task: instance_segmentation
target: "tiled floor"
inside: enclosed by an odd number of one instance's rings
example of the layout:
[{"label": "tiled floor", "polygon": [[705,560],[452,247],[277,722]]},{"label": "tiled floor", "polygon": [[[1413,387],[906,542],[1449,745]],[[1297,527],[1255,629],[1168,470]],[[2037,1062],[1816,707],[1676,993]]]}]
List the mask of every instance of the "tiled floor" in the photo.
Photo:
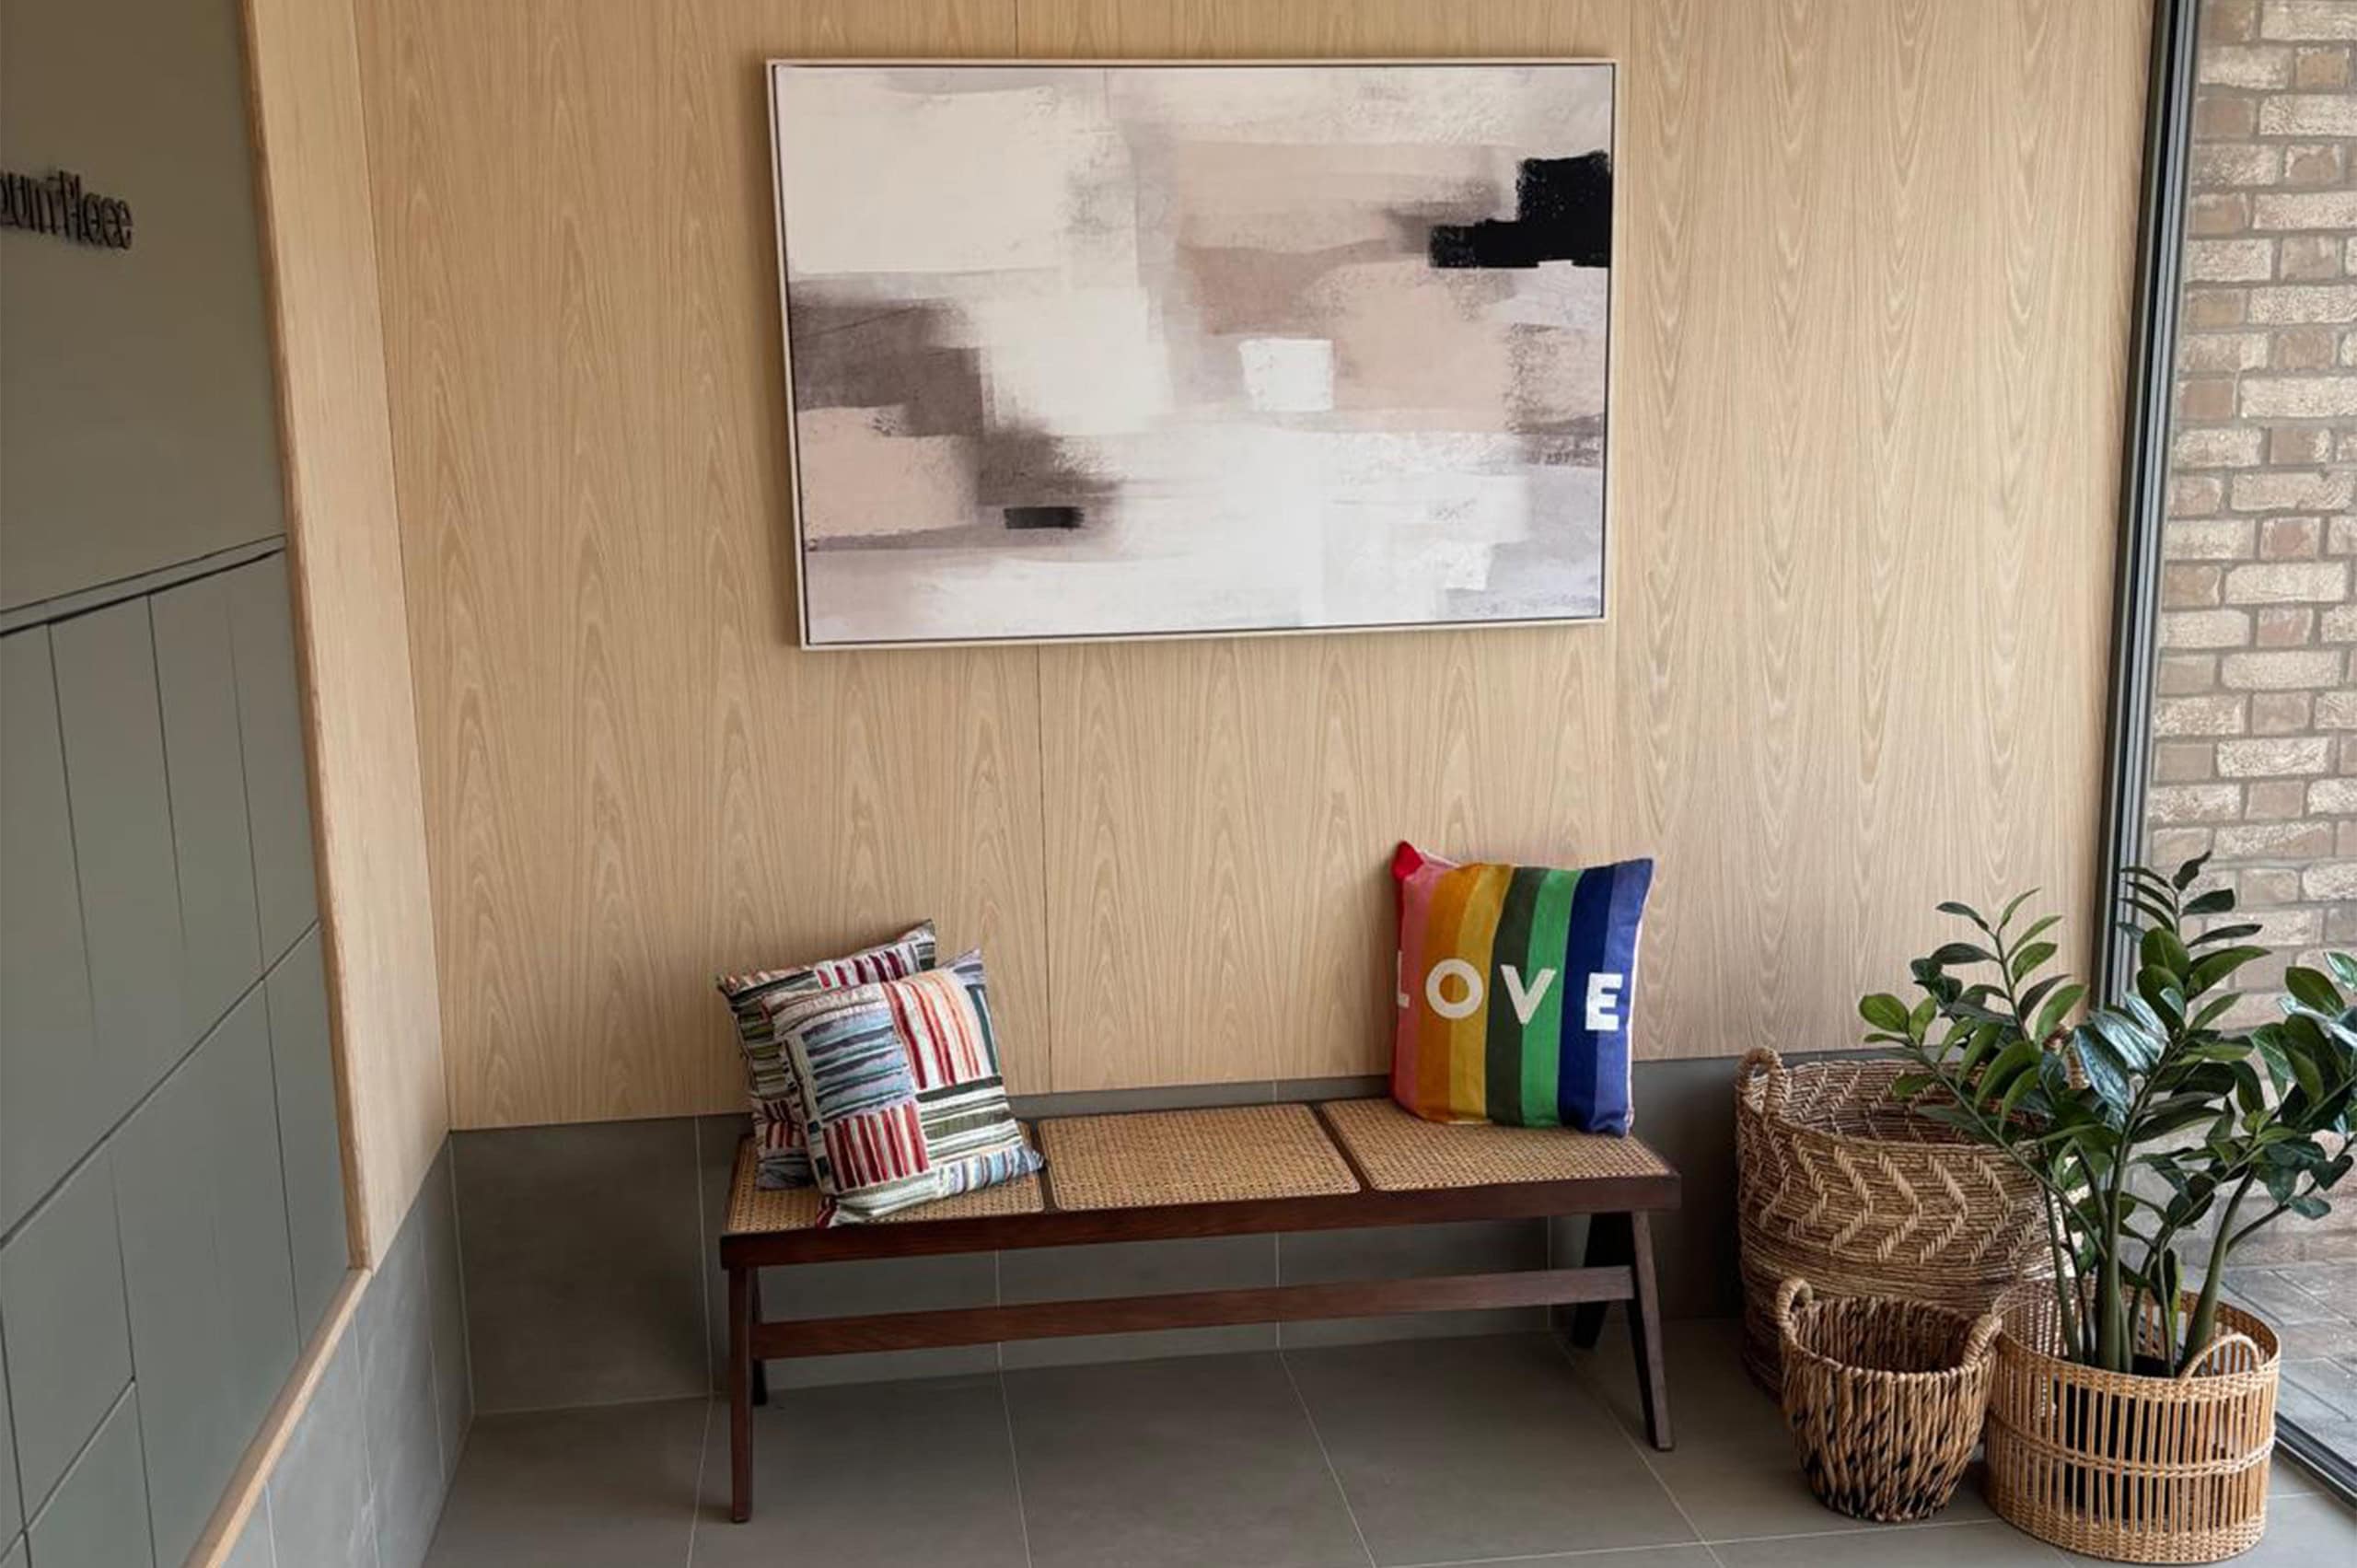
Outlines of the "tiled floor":
[{"label": "tiled floor", "polygon": [[[1737,1369],[1732,1324],[1674,1324],[1668,1348],[1678,1447],[1666,1456],[1643,1446],[1623,1341],[1575,1354],[1544,1335],[1413,1342],[1011,1371],[993,1375],[794,1391],[758,1413],[759,1489],[753,1523],[727,1522],[725,1409],[702,1400],[479,1419],[428,1562],[436,1568],[563,1562],[570,1568],[819,1564],[844,1568],[1371,1568],[1479,1563],[1492,1568],[1879,1568],[2061,1563],[2065,1558],[1991,1517],[1973,1480],[1940,1519],[1910,1527],[1864,1526],[1824,1511],[1804,1490],[1777,1412]],[[2357,1561],[2357,1517],[2311,1490],[2305,1473],[2280,1463],[2268,1539],[2241,1562],[2254,1567]]]},{"label": "tiled floor", "polygon": [[2357,1463],[2357,1260],[2283,1263],[2228,1270],[2226,1292],[2277,1330],[2284,1358],[2279,1409],[2282,1418],[2296,1422],[2318,1440]]}]

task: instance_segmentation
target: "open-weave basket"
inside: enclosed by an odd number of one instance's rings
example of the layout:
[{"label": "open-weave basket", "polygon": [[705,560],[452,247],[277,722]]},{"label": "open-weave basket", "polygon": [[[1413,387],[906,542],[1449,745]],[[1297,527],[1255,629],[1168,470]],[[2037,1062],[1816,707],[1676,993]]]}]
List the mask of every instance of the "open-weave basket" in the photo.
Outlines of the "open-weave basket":
[{"label": "open-weave basket", "polygon": [[1949,1504],[1980,1441],[1991,1381],[1993,1345],[2003,1321],[1995,1312],[1972,1316],[1924,1303],[1884,1297],[1817,1297],[1807,1282],[1790,1278],[1781,1284],[1776,1308],[1782,1353],[1782,1406],[1813,1493],[1829,1507],[1850,1516],[1887,1523],[1925,1518]]},{"label": "open-weave basket", "polygon": [[2024,1277],[2050,1272],[2040,1196],[2035,1184],[2003,1156],[1910,1111],[1889,1094],[1900,1066],[1889,1061],[1834,1060],[1786,1067],[1775,1051],[1762,1048],[1747,1052],[1738,1069],[1736,1095],[1739,1230],[1745,1297],[1744,1362],[1755,1379],[1773,1394],[1780,1387],[1776,1291],[1785,1277],[1804,1277],[1824,1295],[1887,1296],[1928,1301],[1977,1315]]},{"label": "open-weave basket", "polygon": [[[2223,1304],[2212,1342],[2177,1376],[2149,1376],[2103,1371],[2063,1359],[2052,1287],[2025,1287],[2008,1298],[1995,1360],[1987,1436],[1990,1503],[2000,1516],[2037,1538],[2071,1551],[2127,1562],[2212,1562],[2247,1551],[2264,1535],[2280,1365],[2277,1337],[2257,1318]],[[2140,1346],[2157,1350],[2157,1303],[2147,1302],[2138,1328]],[[2189,1317],[2196,1297],[2187,1294],[2183,1313]]]}]

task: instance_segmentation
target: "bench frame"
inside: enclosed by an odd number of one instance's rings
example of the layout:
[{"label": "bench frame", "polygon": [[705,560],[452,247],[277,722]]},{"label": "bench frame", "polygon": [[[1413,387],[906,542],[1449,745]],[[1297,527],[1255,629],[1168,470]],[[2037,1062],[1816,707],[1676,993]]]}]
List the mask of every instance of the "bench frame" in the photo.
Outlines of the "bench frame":
[{"label": "bench frame", "polygon": [[[1320,1110],[1320,1127],[1350,1165],[1363,1190],[1353,1193],[1097,1210],[1055,1208],[1051,1169],[1041,1173],[1043,1209],[1037,1213],[725,1235],[718,1249],[728,1283],[731,1518],[746,1522],[752,1504],[751,1408],[768,1401],[766,1360],[1125,1331],[1445,1310],[1573,1305],[1573,1342],[1594,1345],[1609,1303],[1625,1301],[1648,1437],[1658,1450],[1672,1446],[1649,1215],[1678,1207],[1681,1183],[1675,1173],[1406,1191],[1376,1191]],[[1583,1266],[1476,1274],[1327,1283],[812,1318],[770,1319],[762,1315],[760,1269],[805,1263],[1134,1241],[1577,1214],[1593,1215]]]}]

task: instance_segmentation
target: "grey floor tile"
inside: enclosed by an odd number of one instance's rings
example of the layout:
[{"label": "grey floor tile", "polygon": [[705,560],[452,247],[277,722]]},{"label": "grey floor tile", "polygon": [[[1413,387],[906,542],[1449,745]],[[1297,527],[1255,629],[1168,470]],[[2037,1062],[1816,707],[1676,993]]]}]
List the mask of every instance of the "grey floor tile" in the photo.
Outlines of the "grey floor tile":
[{"label": "grey floor tile", "polygon": [[[1276,1237],[1244,1236],[1010,1250],[998,1259],[1000,1300],[1018,1303],[1269,1286],[1276,1283]],[[1117,1360],[1275,1350],[1279,1338],[1274,1324],[1248,1324],[1207,1329],[1155,1330],[1007,1342],[1001,1349],[1001,1365],[1008,1369]]]},{"label": "grey floor tile", "polygon": [[[1295,1283],[1528,1270],[1546,1265],[1548,1243],[1546,1221],[1466,1222],[1462,1223],[1295,1233],[1280,1237],[1280,1268],[1283,1283]],[[1545,1308],[1408,1314],[1286,1323],[1280,1339],[1285,1348],[1363,1343],[1415,1337],[1439,1337],[1535,1331],[1546,1326]]]},{"label": "grey floor tile", "polygon": [[454,1136],[465,1295],[476,1408],[482,1411],[514,1411],[706,1394],[712,1386],[705,1330],[704,1260],[699,1246],[695,1129],[691,1118],[470,1132]]},{"label": "grey floor tile", "polygon": [[[1669,1453],[1645,1451],[1645,1461],[1706,1539],[1884,1528],[1834,1513],[1817,1502],[1804,1481],[1797,1456],[1777,1404],[1743,1375],[1739,1364],[1740,1325],[1728,1318],[1669,1323],[1665,1333],[1670,1410],[1678,1446]],[[1604,1400],[1623,1430],[1641,1442],[1643,1421],[1625,1329],[1615,1321],[1592,1351],[1572,1353],[1573,1364]],[[1977,1467],[1937,1518],[1944,1523],[1989,1519]]]},{"label": "grey floor tile", "polygon": [[710,1401],[701,1398],[644,1404],[479,1417],[428,1557],[429,1568],[510,1568],[522,1563],[563,1563],[568,1568],[653,1568],[686,1562],[694,1522]]},{"label": "grey floor tile", "polygon": [[1489,1560],[1485,1562],[1453,1564],[1420,1564],[1417,1568],[1720,1568],[1719,1561],[1706,1545],[1687,1544],[1592,1551]]},{"label": "grey floor tile", "polygon": [[1036,1369],[1005,1375],[1020,1481],[1034,1568],[1364,1568],[1367,1558],[1283,1364],[1271,1354]]},{"label": "grey floor tile", "polygon": [[2330,1495],[2314,1494],[2270,1497],[2267,1534],[2253,1551],[2235,1560],[2239,1568],[2314,1568],[2334,1562],[2357,1562],[2357,1514]]},{"label": "grey floor tile", "polygon": [[1487,1339],[1399,1342],[1284,1353],[1367,1544],[1379,1564],[1411,1564],[1689,1541],[1695,1535],[1612,1418],[1543,1333]]},{"label": "grey floor tile", "polygon": [[771,1568],[788,1562],[842,1565],[958,1563],[962,1568],[1026,1568],[1027,1552],[1004,1402],[995,1376],[805,1391],[755,1412],[755,1516],[742,1526],[728,1520],[728,1461],[722,1411],[715,1411],[692,1562],[696,1568]]},{"label": "grey floor tile", "polygon": [[2274,1326],[2319,1322],[2340,1316],[2328,1308],[2326,1303],[2277,1271],[2258,1268],[2234,1269],[2226,1272],[2224,1292]]},{"label": "grey floor tile", "polygon": [[1714,1544],[1713,1549],[1725,1568],[2013,1568],[2016,1565],[2061,1564],[2075,1560],[2001,1522],[1982,1521],[1964,1524],[1874,1527],[1870,1533],[1827,1536],[1800,1536]]}]

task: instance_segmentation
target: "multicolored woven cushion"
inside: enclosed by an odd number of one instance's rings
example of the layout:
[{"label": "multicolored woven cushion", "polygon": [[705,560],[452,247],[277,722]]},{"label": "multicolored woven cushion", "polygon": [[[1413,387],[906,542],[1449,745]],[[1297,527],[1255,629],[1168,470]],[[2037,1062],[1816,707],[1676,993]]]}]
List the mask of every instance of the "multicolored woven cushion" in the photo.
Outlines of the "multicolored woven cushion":
[{"label": "multicolored woven cushion", "polygon": [[758,1186],[770,1189],[807,1186],[813,1181],[805,1136],[792,1084],[792,1066],[771,1028],[771,1003],[786,996],[902,978],[934,967],[938,945],[934,925],[928,920],[889,942],[841,958],[776,970],[718,977],[716,984],[734,1012],[745,1061],[754,1134],[759,1154]]},{"label": "multicolored woven cushion", "polygon": [[1459,865],[1425,854],[1402,842],[1392,864],[1399,892],[1399,933],[1392,1093],[1401,1107],[1430,1121],[1571,1127],[1593,1132],[1626,1133],[1631,1125],[1630,1060],[1640,927],[1654,865],[1644,859],[1577,871],[1491,864]]},{"label": "multicolored woven cushion", "polygon": [[898,1209],[1028,1175],[1041,1167],[1009,1110],[990,1015],[981,954],[974,950],[941,968],[875,984],[781,996],[768,1004],[772,1033],[788,1061],[808,1138],[813,1175],[830,1201],[822,1223],[874,1218]]}]

